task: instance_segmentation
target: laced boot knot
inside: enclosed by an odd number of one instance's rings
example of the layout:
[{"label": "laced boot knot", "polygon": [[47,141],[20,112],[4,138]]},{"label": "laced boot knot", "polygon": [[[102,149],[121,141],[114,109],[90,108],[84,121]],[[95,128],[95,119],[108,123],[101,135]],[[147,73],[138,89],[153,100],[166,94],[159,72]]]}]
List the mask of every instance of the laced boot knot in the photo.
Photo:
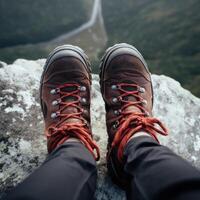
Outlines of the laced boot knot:
[{"label": "laced boot knot", "polygon": [[[149,115],[147,111],[144,107],[143,105],[144,99],[138,94],[145,91],[143,90],[138,85],[134,84],[124,83],[122,83],[117,85],[118,90],[122,93],[121,94],[118,99],[120,100],[122,104],[121,113],[118,117],[117,119],[119,123],[119,125],[114,137],[113,141],[111,145],[110,151],[111,153],[112,149],[117,147],[117,157],[120,162],[122,162],[124,149],[127,143],[132,136],[136,133],[142,131],[144,131],[149,134],[158,142],[157,134],[160,134],[165,136],[168,135],[168,131],[165,126],[161,123],[161,121],[155,118],[151,117],[149,117]],[[129,106],[134,106],[138,108],[142,111],[141,112],[137,112],[131,111],[127,109]],[[135,101],[130,100],[127,98],[124,100],[126,96],[130,96],[134,97]],[[129,88],[127,92],[124,88],[124,87]],[[134,90],[129,89],[131,88]]]},{"label": "laced boot knot", "polygon": [[[67,83],[69,84],[64,84],[56,87],[56,89],[51,90],[51,94],[60,94],[60,98],[57,104],[59,105],[60,109],[55,113],[57,114],[52,116],[55,118],[59,118],[58,122],[56,124],[52,124],[45,132],[46,137],[51,141],[49,146],[48,147],[48,151],[50,152],[70,138],[76,138],[82,142],[91,153],[97,161],[100,157],[100,152],[98,147],[96,143],[92,138],[92,134],[85,119],[84,120],[83,115],[82,115],[84,111],[82,107],[81,106],[81,98],[79,94],[80,91],[84,91],[87,89],[83,86],[78,85],[80,84],[71,84]],[[65,113],[66,109],[70,107],[73,108],[78,111],[77,112],[69,113]],[[67,98],[70,98],[70,101],[66,101]]]}]

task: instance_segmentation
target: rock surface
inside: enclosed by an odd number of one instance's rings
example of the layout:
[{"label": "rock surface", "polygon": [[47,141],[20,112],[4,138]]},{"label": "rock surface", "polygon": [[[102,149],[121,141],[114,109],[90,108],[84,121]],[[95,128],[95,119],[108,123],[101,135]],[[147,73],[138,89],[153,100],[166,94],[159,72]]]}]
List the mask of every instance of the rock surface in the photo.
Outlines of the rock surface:
[{"label": "rock surface", "polygon": [[[40,77],[45,60],[29,61],[20,59],[15,61],[12,65],[0,62],[0,153],[0,197],[8,190],[20,182],[37,167],[42,163],[46,155],[46,141],[43,132],[43,121],[40,109],[38,92]],[[177,153],[195,165],[200,169],[200,159],[199,155],[200,151],[200,100],[194,96],[188,91],[182,88],[179,83],[169,77],[153,75],[154,95],[154,115],[160,119],[166,124],[170,131],[169,137],[161,138],[161,143],[170,147]],[[104,109],[104,104],[99,89],[98,76],[93,74],[92,101],[92,118],[93,132],[97,141],[101,149],[101,159],[98,164],[99,172],[99,179],[97,193],[96,195],[98,200],[105,200],[114,199],[116,200],[125,199],[124,193],[118,188],[112,184],[110,180],[106,175],[106,166],[105,159],[107,138],[105,126]]]}]

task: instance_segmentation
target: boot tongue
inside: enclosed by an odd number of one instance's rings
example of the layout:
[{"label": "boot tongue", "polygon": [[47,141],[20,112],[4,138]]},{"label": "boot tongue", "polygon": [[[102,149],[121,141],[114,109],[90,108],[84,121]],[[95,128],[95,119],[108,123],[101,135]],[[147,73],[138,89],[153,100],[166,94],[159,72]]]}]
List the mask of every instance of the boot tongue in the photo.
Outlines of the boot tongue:
[{"label": "boot tongue", "polygon": [[[64,110],[62,110],[62,114],[70,114],[79,112],[79,111],[76,107],[72,106],[66,106],[66,108],[64,104],[63,106],[62,104],[61,109],[64,108]],[[70,103],[77,100],[77,98],[72,96],[67,97],[63,98],[62,102],[63,101],[65,103]]]},{"label": "boot tongue", "polygon": [[131,112],[138,113],[142,113],[142,112],[138,107],[132,105],[128,106],[125,110],[125,112]]},{"label": "boot tongue", "polygon": [[[79,109],[75,108],[77,107],[71,106],[61,105],[61,109],[63,109],[62,112],[62,114],[71,114],[80,112]],[[77,97],[73,96],[66,96],[68,97],[63,97],[62,100],[62,102],[67,103],[68,103],[72,102],[77,101]],[[62,91],[67,92],[72,92],[76,90],[77,88],[73,86],[71,87],[63,88]],[[81,122],[81,120],[72,117],[72,118],[67,119],[65,122],[68,123]]]},{"label": "boot tongue", "polygon": [[[129,106],[125,109],[125,112],[129,112],[130,111],[139,113],[143,113],[142,112],[137,106],[131,105]],[[124,97],[126,101],[135,102],[140,100],[132,95],[126,95],[128,96]],[[123,86],[123,89],[127,91],[127,92],[136,91],[137,89],[137,87],[135,86]]]}]

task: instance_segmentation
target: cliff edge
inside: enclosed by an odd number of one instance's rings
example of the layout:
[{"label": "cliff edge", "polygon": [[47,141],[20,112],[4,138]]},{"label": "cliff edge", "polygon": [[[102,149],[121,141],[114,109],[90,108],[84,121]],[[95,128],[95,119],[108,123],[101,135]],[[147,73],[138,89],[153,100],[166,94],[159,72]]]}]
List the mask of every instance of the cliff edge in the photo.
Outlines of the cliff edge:
[{"label": "cliff edge", "polygon": [[[0,198],[8,190],[20,182],[42,163],[46,156],[46,141],[43,132],[43,121],[40,109],[39,98],[39,88],[40,78],[45,60],[38,60],[34,61],[19,59],[10,65],[0,62],[0,153]],[[182,88],[178,82],[168,77],[164,76],[152,75],[154,90],[154,115],[163,121],[170,130],[170,136],[160,138],[162,144],[166,145],[171,148],[177,153],[199,168],[200,166],[200,99],[194,96],[188,91]],[[101,149],[101,159],[98,164],[99,172],[99,179],[97,193],[97,199],[105,200],[112,199],[125,199],[123,192],[112,183],[106,174],[106,164],[105,159],[107,138],[105,126],[105,116],[104,104],[99,89],[98,76],[93,74],[92,99],[92,109],[91,107],[93,133]]]}]

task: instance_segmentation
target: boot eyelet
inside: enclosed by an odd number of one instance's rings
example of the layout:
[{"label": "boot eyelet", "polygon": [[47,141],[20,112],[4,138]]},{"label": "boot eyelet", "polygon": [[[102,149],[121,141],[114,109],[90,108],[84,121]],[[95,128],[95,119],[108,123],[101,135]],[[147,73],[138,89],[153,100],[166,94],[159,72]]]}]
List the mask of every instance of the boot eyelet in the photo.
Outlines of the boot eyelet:
[{"label": "boot eyelet", "polygon": [[54,94],[53,95],[57,94],[60,90],[59,88],[54,88],[56,89],[52,89],[50,92],[50,94]]},{"label": "boot eyelet", "polygon": [[54,100],[52,103],[52,106],[56,106],[60,104],[59,103],[62,101],[60,99],[56,99],[58,100]]},{"label": "boot eyelet", "polygon": [[146,117],[149,117],[150,115],[150,113],[146,111],[145,113]]},{"label": "boot eyelet", "polygon": [[111,88],[113,90],[117,90],[118,88],[118,86],[116,85],[112,85]]},{"label": "boot eyelet", "polygon": [[85,92],[86,91],[86,87],[84,86],[80,86],[79,89],[80,91]]},{"label": "boot eyelet", "polygon": [[87,110],[83,108],[81,110],[82,115],[83,114],[87,114]]},{"label": "boot eyelet", "polygon": [[52,119],[54,119],[58,117],[58,113],[52,113],[51,116]]},{"label": "boot eyelet", "polygon": [[143,99],[142,102],[142,104],[146,106],[148,102],[146,101],[148,100]]},{"label": "boot eyelet", "polygon": [[116,115],[120,115],[121,111],[122,110],[114,110],[114,114]]},{"label": "boot eyelet", "polygon": [[114,97],[112,100],[113,103],[117,103],[118,102],[118,98]]},{"label": "boot eyelet", "polygon": [[146,88],[140,87],[139,86],[138,91],[141,93],[145,93],[146,90],[144,89]]},{"label": "boot eyelet", "polygon": [[58,105],[58,104],[57,100],[53,101],[52,102],[52,106],[54,106]]},{"label": "boot eyelet", "polygon": [[86,104],[87,102],[86,98],[81,98],[80,101],[82,104]]},{"label": "boot eyelet", "polygon": [[116,121],[113,125],[113,129],[117,129],[119,126],[119,121]]}]

